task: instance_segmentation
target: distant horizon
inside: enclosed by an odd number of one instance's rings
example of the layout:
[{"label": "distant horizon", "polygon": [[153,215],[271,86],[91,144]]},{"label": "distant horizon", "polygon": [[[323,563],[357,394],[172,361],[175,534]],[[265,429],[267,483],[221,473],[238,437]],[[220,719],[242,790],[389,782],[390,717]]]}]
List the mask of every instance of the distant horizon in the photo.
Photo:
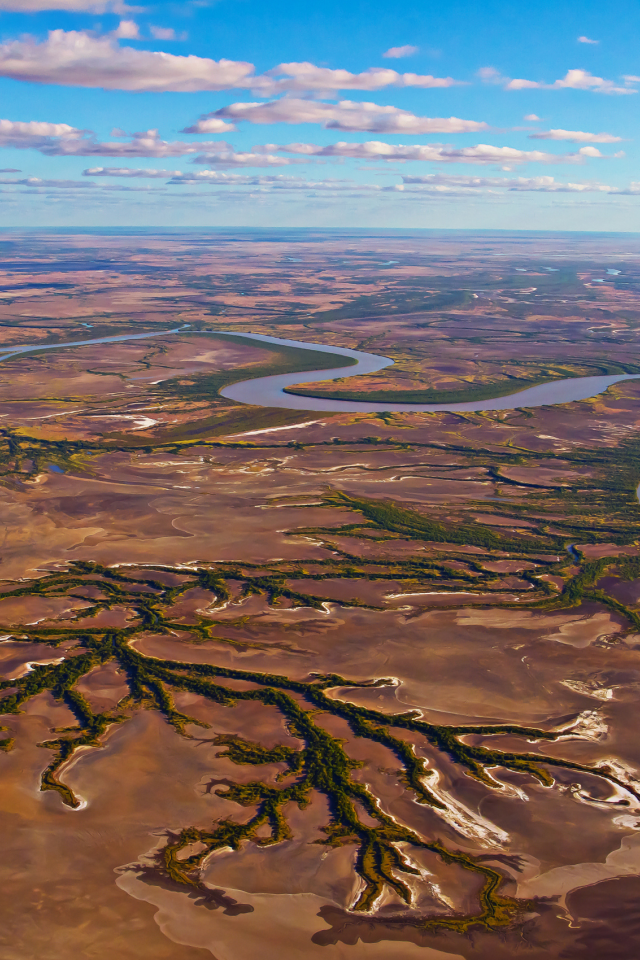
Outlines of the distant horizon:
[{"label": "distant horizon", "polygon": [[508,235],[572,236],[576,235],[591,236],[616,237],[640,236],[640,230],[634,231],[560,230],[537,230],[506,228],[431,228],[409,227],[374,227],[288,226],[276,227],[241,225],[225,225],[203,226],[194,225],[176,226],[169,225],[132,227],[124,225],[106,226],[66,226],[47,225],[43,226],[0,226],[0,234],[22,232],[31,234],[41,232],[66,233],[111,234],[120,231],[133,235],[137,233],[154,234],[165,232],[173,234],[187,232],[210,233],[227,231],[232,232],[258,232],[265,233],[288,232],[303,232],[353,234],[371,237],[377,233],[402,234],[413,235],[417,234],[480,235]]}]

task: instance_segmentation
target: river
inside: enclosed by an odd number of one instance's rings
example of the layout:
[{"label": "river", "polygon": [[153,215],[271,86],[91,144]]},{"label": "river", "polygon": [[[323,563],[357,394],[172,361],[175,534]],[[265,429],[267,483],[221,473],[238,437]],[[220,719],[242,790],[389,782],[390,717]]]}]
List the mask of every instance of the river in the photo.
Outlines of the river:
[{"label": "river", "polygon": [[510,395],[493,399],[444,404],[412,404],[389,401],[383,402],[352,401],[300,396],[285,393],[283,388],[302,383],[327,381],[342,377],[376,372],[392,364],[393,359],[349,349],[253,334],[244,333],[240,336],[260,341],[350,357],[356,360],[356,365],[319,371],[314,374],[309,372],[278,375],[239,382],[222,389],[221,393],[225,398],[247,404],[319,412],[392,412],[489,411],[559,404],[586,399],[597,395],[613,384],[634,377],[634,375],[597,376],[559,380],[531,387]]},{"label": "river", "polygon": [[[219,332],[269,343],[353,358],[357,362],[352,366],[271,376],[241,381],[220,390],[222,397],[250,405],[320,412],[396,412],[485,411],[514,409],[520,407],[536,407],[582,400],[598,395],[614,383],[640,377],[636,375],[597,376],[559,380],[529,388],[510,395],[488,400],[443,404],[414,404],[389,402],[348,401],[298,396],[284,392],[284,388],[303,383],[327,381],[343,377],[375,372],[393,364],[390,358],[349,349],[249,333],[237,334],[232,331]],[[77,346],[133,340],[178,333],[186,329],[189,325],[171,330],[119,335],[63,343],[0,348],[0,361],[29,352],[59,349]]]}]

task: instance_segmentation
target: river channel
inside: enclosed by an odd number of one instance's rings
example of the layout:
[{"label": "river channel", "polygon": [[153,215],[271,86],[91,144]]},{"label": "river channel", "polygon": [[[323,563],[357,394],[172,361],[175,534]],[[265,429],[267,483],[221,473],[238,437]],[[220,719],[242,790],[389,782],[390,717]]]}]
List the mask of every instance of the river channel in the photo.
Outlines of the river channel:
[{"label": "river channel", "polygon": [[598,395],[614,383],[634,378],[634,375],[597,376],[559,380],[531,387],[519,392],[493,399],[444,404],[412,404],[389,401],[384,402],[351,401],[299,396],[283,392],[284,388],[303,383],[327,381],[343,377],[376,372],[394,363],[389,358],[344,348],[277,338],[264,335],[242,333],[243,337],[274,344],[314,350],[355,359],[355,365],[319,371],[278,375],[239,382],[220,390],[223,397],[234,401],[253,405],[319,412],[393,412],[486,411],[514,409],[520,407],[536,407],[582,400]]},{"label": "river channel", "polygon": [[[284,388],[303,383],[328,381],[342,377],[376,372],[394,363],[390,358],[349,349],[255,334],[220,331],[227,334],[269,343],[353,358],[357,362],[352,366],[258,378],[237,382],[219,391],[225,398],[251,405],[320,412],[398,412],[481,411],[501,410],[559,404],[587,399],[602,393],[611,385],[621,381],[640,377],[636,375],[597,376],[559,380],[529,388],[516,393],[494,399],[444,404],[418,404],[337,400],[292,395],[284,392]],[[25,353],[46,350],[64,349],[69,347],[134,340],[183,332],[189,325],[171,330],[119,335],[62,343],[0,348],[0,361]]]}]

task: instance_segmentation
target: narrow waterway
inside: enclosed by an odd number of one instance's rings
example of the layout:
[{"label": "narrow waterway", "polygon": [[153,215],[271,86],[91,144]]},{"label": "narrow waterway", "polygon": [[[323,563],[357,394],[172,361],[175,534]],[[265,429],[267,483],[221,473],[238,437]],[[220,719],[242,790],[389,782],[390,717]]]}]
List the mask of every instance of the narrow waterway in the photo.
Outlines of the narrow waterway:
[{"label": "narrow waterway", "polygon": [[353,401],[306,397],[285,393],[283,388],[302,383],[327,381],[343,377],[376,372],[394,363],[388,358],[349,349],[253,334],[244,333],[240,336],[260,341],[352,357],[357,363],[349,368],[342,367],[319,371],[278,375],[239,382],[224,388],[221,393],[225,398],[247,404],[319,412],[397,412],[484,411],[513,409],[519,407],[536,407],[582,400],[598,395],[614,383],[633,378],[634,375],[597,376],[559,380],[529,388],[510,395],[488,400],[443,404],[415,404],[388,402]]},{"label": "narrow waterway", "polygon": [[64,342],[52,344],[36,344],[18,347],[0,347],[0,361],[28,352],[47,350],[64,349],[69,347],[132,340],[177,333],[187,328],[181,327],[170,330],[133,334],[116,335],[78,341]]}]

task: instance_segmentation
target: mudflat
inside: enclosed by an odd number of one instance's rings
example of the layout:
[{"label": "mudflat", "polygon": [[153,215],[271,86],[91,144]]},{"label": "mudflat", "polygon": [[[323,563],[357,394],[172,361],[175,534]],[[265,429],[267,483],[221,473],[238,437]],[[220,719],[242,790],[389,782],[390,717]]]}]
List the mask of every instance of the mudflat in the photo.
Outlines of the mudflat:
[{"label": "mudflat", "polygon": [[[283,959],[390,960],[635,957],[640,943],[635,905],[640,874],[640,750],[636,733],[640,690],[640,503],[640,381],[628,380],[580,403],[490,412],[315,413],[236,404],[219,392],[239,380],[310,371],[304,395],[433,399],[503,395],[560,378],[640,373],[638,240],[583,238],[568,257],[560,240],[470,238],[301,236],[297,239],[221,235],[208,242],[185,233],[146,241],[102,235],[22,241],[20,262],[3,268],[0,320],[0,346],[59,344],[59,348],[0,360],[0,630],[2,955],[12,960],[139,958],[249,960],[268,948]],[[394,365],[376,374],[313,384],[321,354],[220,335],[230,329],[393,356]],[[64,347],[71,341],[155,330],[149,339]],[[91,264],[112,258],[109,274]]]}]

